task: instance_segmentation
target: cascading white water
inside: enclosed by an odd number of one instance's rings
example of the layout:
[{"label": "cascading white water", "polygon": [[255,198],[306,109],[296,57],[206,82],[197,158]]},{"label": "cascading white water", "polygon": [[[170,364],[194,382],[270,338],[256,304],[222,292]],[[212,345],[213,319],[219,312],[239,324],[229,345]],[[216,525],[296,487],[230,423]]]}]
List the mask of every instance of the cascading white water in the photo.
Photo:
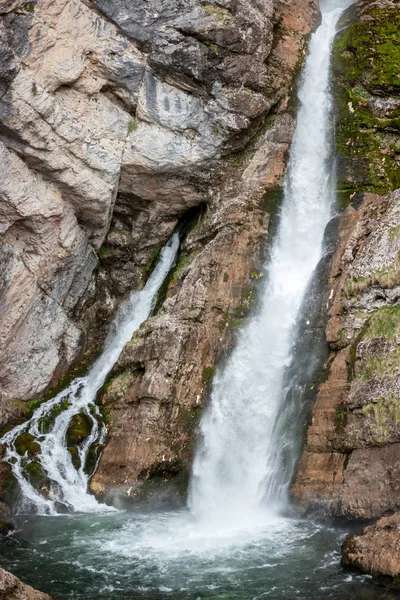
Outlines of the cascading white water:
[{"label": "cascading white water", "polygon": [[333,201],[333,187],[331,183],[330,138],[330,93],[329,76],[330,52],[339,16],[352,0],[326,0],[321,2],[322,20],[320,27],[312,36],[299,93],[300,105],[284,188],[284,198],[279,228],[267,268],[267,278],[260,310],[240,334],[236,347],[223,370],[217,372],[213,384],[210,406],[201,422],[202,441],[194,462],[190,496],[190,508],[195,516],[202,519],[233,523],[240,526],[253,519],[267,502],[271,508],[275,498],[266,498],[266,491],[275,487],[270,482],[276,478],[272,444],[278,440],[272,434],[283,393],[283,377],[291,359],[295,326],[307,287],[322,254],[324,230],[331,216]]},{"label": "cascading white water", "polygon": [[[102,386],[125,345],[131,339],[133,334],[148,317],[154,307],[157,293],[174,263],[179,246],[179,232],[176,232],[162,250],[156,267],[142,290],[132,293],[127,301],[121,305],[107,339],[104,352],[93,365],[87,376],[75,379],[68,388],[59,393],[56,397],[42,404],[34,413],[30,420],[15,428],[3,436],[0,442],[6,446],[5,460],[9,462],[21,488],[23,502],[29,509],[34,508],[40,514],[56,514],[61,507],[80,512],[91,512],[113,510],[101,504],[91,495],[87,493],[88,475],[84,470],[89,451],[93,444],[103,442],[106,432],[95,402],[97,393]],[[22,433],[32,434],[41,446],[35,458],[40,464],[50,483],[51,489],[47,498],[40,494],[30,482],[27,474],[28,456],[22,456],[16,451],[15,442]],[[91,420],[92,426],[90,435],[78,448],[81,468],[75,469],[66,444],[66,434],[72,417],[82,412]],[[50,431],[44,431],[43,423],[55,410],[56,414]],[[60,407],[64,409],[67,404],[66,409],[59,412]]]}]

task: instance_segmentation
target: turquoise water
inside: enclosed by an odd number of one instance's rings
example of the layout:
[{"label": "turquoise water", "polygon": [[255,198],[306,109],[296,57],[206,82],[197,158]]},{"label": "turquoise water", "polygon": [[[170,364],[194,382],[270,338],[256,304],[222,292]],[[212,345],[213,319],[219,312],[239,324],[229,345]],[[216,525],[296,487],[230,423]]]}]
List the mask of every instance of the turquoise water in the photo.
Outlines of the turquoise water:
[{"label": "turquoise water", "polygon": [[257,522],[247,523],[246,529],[219,526],[215,523],[196,522],[186,510],[148,512],[138,511],[111,514],[46,517],[19,517],[16,521],[17,528],[14,534],[0,542],[1,565],[32,585],[51,594],[57,599],[142,600],[244,600],[279,599],[292,600],[321,599],[366,600],[389,599],[395,597],[374,585],[370,578],[344,571],[340,566],[340,543],[349,530],[311,522],[261,515]]}]

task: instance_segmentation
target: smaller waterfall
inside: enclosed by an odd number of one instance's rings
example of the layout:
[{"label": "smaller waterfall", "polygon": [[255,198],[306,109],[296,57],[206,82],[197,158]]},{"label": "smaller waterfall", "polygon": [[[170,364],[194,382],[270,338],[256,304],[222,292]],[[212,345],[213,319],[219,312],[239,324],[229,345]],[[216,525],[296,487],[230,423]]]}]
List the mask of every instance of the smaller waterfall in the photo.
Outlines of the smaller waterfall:
[{"label": "smaller waterfall", "polygon": [[[11,464],[13,472],[18,481],[22,494],[22,510],[33,509],[40,514],[57,514],[65,509],[82,512],[94,512],[114,509],[99,504],[95,498],[87,492],[89,475],[85,468],[90,450],[94,444],[102,444],[106,435],[106,430],[95,402],[97,394],[127,343],[134,333],[149,316],[154,308],[157,294],[175,261],[179,246],[179,230],[172,237],[162,250],[156,267],[142,290],[133,292],[127,300],[120,307],[107,338],[104,352],[93,365],[87,376],[77,378],[64,390],[50,400],[42,404],[34,413],[30,420],[18,426],[3,436],[0,442],[6,446],[5,460]],[[36,466],[42,470],[51,485],[46,497],[39,493],[29,481],[29,465],[33,464],[27,453],[23,456],[16,451],[16,440],[22,434],[30,434],[38,445],[34,458]],[[80,467],[76,469],[66,443],[66,434],[72,418],[81,413],[92,423],[89,436],[77,448]],[[51,427],[48,426],[49,416],[53,419]]]}]

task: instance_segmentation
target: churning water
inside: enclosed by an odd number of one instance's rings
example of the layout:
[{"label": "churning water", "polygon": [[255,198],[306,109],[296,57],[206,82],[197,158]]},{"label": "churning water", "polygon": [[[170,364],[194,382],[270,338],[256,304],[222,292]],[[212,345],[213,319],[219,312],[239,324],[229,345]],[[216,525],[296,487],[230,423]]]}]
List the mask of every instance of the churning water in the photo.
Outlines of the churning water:
[{"label": "churning water", "polygon": [[[96,396],[127,342],[131,339],[133,334],[149,316],[154,306],[157,294],[175,260],[179,245],[179,234],[177,231],[161,252],[158,263],[143,289],[132,293],[127,301],[121,305],[106,342],[104,351],[86,376],[75,379],[68,388],[40,406],[29,421],[8,432],[0,441],[7,446],[5,458],[12,466],[13,472],[18,481],[22,494],[21,511],[34,509],[40,514],[57,514],[60,510],[65,513],[65,507],[73,511],[88,512],[102,512],[112,509],[98,503],[94,496],[87,493],[88,481],[87,462],[90,450],[94,444],[104,441],[106,431],[95,403]],[[46,498],[29,481],[29,459],[19,454],[15,447],[16,439],[23,433],[32,434],[41,448],[35,457],[46,475],[50,485]],[[91,422],[91,434],[78,449],[80,466],[76,470],[66,443],[66,434],[72,417],[84,413]],[[48,425],[49,416],[54,415],[54,424]]]},{"label": "churning water", "polygon": [[[72,514],[50,519],[42,516],[17,518],[16,534],[0,542],[2,565],[58,599],[185,600],[305,600],[329,598],[339,600],[389,599],[391,594],[372,587],[368,579],[343,572],[339,564],[340,543],[345,531],[306,521],[284,518],[286,483],[282,482],[278,446],[286,443],[273,430],[284,394],[284,374],[292,358],[296,322],[310,280],[323,251],[323,235],[332,211],[333,188],[330,175],[330,109],[329,76],[330,50],[338,17],[351,0],[322,0],[323,19],[319,29],[312,37],[299,95],[301,103],[290,158],[279,230],[270,256],[261,309],[240,335],[236,348],[224,369],[215,376],[210,407],[201,423],[201,440],[194,464],[188,509],[164,511],[146,506],[130,512],[119,511],[101,514],[102,506],[86,493],[87,477],[83,469],[75,470],[63,441],[70,417],[82,408],[93,420],[91,443],[102,436],[93,399],[123,347],[150,312],[154,296],[173,262],[178,244],[177,235],[164,250],[160,262],[143,291],[133,295],[119,319],[105,351],[86,378],[77,379],[65,393],[39,408],[30,422],[2,438],[9,448],[7,454],[27,500],[42,513],[56,513],[59,503],[89,514]],[[24,466],[13,445],[17,434],[27,430],[42,436],[40,462],[54,484],[51,499],[40,497],[23,475]],[[54,429],[43,435],[38,422],[53,406],[65,398],[72,406],[56,418]],[[83,466],[87,446],[81,450]]]}]

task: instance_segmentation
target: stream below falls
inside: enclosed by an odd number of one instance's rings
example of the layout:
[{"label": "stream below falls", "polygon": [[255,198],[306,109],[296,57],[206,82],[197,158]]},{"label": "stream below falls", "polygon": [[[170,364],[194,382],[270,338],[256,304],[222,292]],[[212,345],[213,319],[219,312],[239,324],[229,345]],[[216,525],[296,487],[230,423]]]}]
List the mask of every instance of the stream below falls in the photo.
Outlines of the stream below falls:
[{"label": "stream below falls", "polygon": [[[259,311],[240,332],[235,350],[225,365],[215,375],[209,408],[202,419],[187,507],[168,509],[144,504],[126,512],[101,505],[86,490],[91,471],[87,466],[91,444],[103,442],[105,433],[95,402],[96,396],[127,341],[151,313],[158,290],[173,265],[180,241],[177,231],[162,252],[159,263],[142,292],[133,293],[111,329],[108,345],[87,376],[76,380],[57,397],[40,406],[29,421],[6,434],[1,440],[7,447],[6,456],[20,485],[21,496],[14,534],[0,539],[1,565],[31,585],[52,595],[55,599],[198,600],[320,599],[361,600],[390,599],[396,596],[374,585],[370,578],[341,570],[340,545],[349,528],[289,518],[288,489],[298,454],[298,436],[293,425],[299,420],[296,407],[285,407],[285,375],[294,358],[296,327],[314,272],[324,253],[324,230],[335,212],[329,70],[331,45],[340,14],[351,4],[351,0],[321,0],[323,16],[319,29],[313,34],[299,92],[300,105],[285,184],[285,191],[278,232],[271,249]],[[18,452],[17,439],[22,434],[36,437],[40,446],[37,458],[49,481],[50,492],[46,497],[29,482],[27,457]],[[92,434],[79,452],[77,468],[64,441],[71,417],[80,412],[91,422]],[[54,413],[51,424],[43,421],[51,409]],[[54,410],[62,400],[67,407],[60,413]]]},{"label": "stream below falls", "polygon": [[240,527],[220,528],[196,521],[187,510],[151,511],[143,509],[137,511],[90,515],[86,514],[54,517],[19,517],[17,521],[18,531],[11,537],[0,542],[1,565],[37,588],[52,594],[55,599],[117,600],[256,600],[260,599],[287,600],[331,599],[338,600],[394,600],[395,596],[379,588],[367,577],[343,571],[340,566],[340,542],[349,531],[315,523],[260,514],[257,521]]}]

